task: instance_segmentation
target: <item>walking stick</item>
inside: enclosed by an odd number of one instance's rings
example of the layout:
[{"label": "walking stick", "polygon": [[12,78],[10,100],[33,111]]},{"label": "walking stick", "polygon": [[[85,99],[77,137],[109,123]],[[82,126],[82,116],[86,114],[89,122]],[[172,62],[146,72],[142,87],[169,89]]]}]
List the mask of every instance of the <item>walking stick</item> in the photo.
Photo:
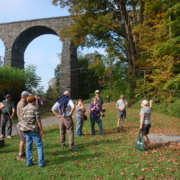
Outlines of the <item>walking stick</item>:
[{"label": "walking stick", "polygon": [[[5,105],[5,107],[9,115],[10,121],[11,119],[12,125],[14,124],[12,119],[10,117],[11,116],[9,112],[9,111]],[[19,134],[15,125],[16,132],[19,137]]]}]

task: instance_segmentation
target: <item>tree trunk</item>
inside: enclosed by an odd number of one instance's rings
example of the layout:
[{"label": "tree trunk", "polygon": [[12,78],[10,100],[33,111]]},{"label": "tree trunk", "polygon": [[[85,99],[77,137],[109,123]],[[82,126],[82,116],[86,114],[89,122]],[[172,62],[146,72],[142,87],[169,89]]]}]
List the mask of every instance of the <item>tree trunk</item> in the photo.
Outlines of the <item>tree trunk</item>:
[{"label": "tree trunk", "polygon": [[135,64],[136,62],[139,58],[139,54],[136,49],[136,45],[133,38],[131,25],[130,22],[131,24],[129,17],[129,15],[126,8],[126,4],[125,4],[124,0],[119,0],[120,14],[121,12],[122,22],[123,20],[125,27],[125,31],[127,32],[125,32],[128,45],[127,43],[127,45],[130,52],[131,59],[129,60],[130,66],[132,66],[135,70]]},{"label": "tree trunk", "polygon": [[140,0],[140,24],[143,24],[144,18],[144,0]]}]

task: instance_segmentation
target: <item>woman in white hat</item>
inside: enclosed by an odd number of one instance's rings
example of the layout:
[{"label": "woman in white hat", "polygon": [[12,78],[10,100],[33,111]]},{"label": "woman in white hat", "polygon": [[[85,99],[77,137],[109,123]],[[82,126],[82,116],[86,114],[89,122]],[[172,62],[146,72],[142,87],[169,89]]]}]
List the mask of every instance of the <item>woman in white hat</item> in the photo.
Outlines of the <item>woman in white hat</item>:
[{"label": "woman in white hat", "polygon": [[140,118],[140,134],[141,132],[145,140],[145,150],[148,150],[149,146],[149,139],[147,135],[149,134],[149,132],[151,125],[151,121],[150,117],[151,115],[151,111],[153,100],[150,100],[150,107],[146,106],[148,105],[148,101],[146,100],[144,100],[139,103],[141,103]]}]

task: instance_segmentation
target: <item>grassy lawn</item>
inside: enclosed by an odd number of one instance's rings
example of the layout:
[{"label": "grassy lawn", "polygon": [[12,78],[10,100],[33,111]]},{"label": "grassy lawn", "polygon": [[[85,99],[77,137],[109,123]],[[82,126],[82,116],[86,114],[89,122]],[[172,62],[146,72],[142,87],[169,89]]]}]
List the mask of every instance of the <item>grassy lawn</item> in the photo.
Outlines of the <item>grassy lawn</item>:
[{"label": "grassy lawn", "polygon": [[[45,135],[43,139],[45,154],[45,160],[48,165],[44,168],[40,168],[36,165],[31,167],[26,167],[24,162],[20,162],[14,159],[18,156],[18,146],[19,138],[15,137],[11,139],[6,139],[5,146],[0,148],[0,179],[7,180],[19,180],[23,179],[28,180],[57,179],[74,180],[91,180],[102,179],[106,180],[137,179],[180,179],[180,151],[175,148],[172,148],[172,144],[168,143],[166,144],[152,143],[151,145],[152,149],[148,151],[141,151],[134,149],[135,143],[139,128],[139,109],[129,108],[127,111],[128,118],[126,122],[126,131],[119,133],[116,130],[116,125],[117,113],[114,107],[114,103],[105,104],[106,111],[107,109],[106,116],[103,120],[103,127],[105,132],[105,136],[100,136],[100,135],[96,124],[97,135],[91,137],[90,126],[90,122],[89,117],[85,124],[84,129],[85,136],[81,137],[75,137],[75,143],[76,147],[80,147],[80,151],[69,151],[65,148],[60,148],[59,137],[59,130],[58,126],[47,127],[44,132]],[[169,133],[180,134],[180,119],[172,117],[168,117],[162,114],[154,113],[153,112],[152,117],[153,124],[150,133]],[[34,160],[37,165],[37,153],[34,148]],[[175,144],[173,147],[178,145]]]}]

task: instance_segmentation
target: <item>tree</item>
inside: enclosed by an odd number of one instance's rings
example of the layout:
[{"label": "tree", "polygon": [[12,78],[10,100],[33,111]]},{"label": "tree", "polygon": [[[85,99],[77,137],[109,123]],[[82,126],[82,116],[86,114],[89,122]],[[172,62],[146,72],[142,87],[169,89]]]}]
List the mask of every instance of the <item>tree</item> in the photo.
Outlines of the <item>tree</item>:
[{"label": "tree", "polygon": [[57,100],[57,99],[59,95],[58,90],[57,92],[56,79],[55,77],[51,79],[51,81],[50,79],[48,83],[49,87],[46,93],[46,98],[49,100]]},{"label": "tree", "polygon": [[90,98],[90,94],[94,92],[96,89],[100,89],[101,87],[99,81],[99,79],[96,73],[95,74],[95,69],[93,68],[90,69],[89,66],[90,58],[89,60],[88,55],[85,55],[85,56],[78,59],[78,71],[74,73],[78,73],[78,82],[79,98],[84,99],[88,99]]},{"label": "tree", "polygon": [[[179,78],[177,74],[180,73],[180,69],[178,68],[180,63],[179,55],[180,53],[180,45],[179,47],[180,40],[178,24],[180,24],[180,18],[179,20],[180,10],[180,4],[178,0],[169,1],[167,0],[153,0],[147,2],[145,6],[145,17],[144,24],[137,26],[134,30],[134,34],[138,42],[141,49],[141,60],[136,62],[141,69],[148,69],[152,72],[149,74],[144,74],[144,79],[146,80],[143,84],[142,79],[137,81],[138,87],[137,86],[138,95],[142,97],[142,92],[145,92],[146,96],[151,98],[154,97],[155,99],[162,100],[167,102],[171,102],[173,98],[173,92],[177,92],[177,88],[179,88],[177,81]],[[138,36],[135,35],[138,34]]]},{"label": "tree", "polygon": [[75,45],[77,46],[81,45],[82,46],[106,47],[108,51],[114,52],[118,58],[124,61],[128,62],[129,70],[134,73],[136,66],[136,61],[139,60],[140,49],[137,44],[132,33],[132,29],[136,27],[138,24],[142,24],[144,19],[143,13],[144,11],[144,0],[137,0],[139,1],[131,0],[104,0],[100,1],[94,0],[52,0],[53,4],[58,5],[60,4],[61,7],[68,7],[71,17],[75,22],[61,30],[60,34],[59,34],[62,40],[68,39],[74,42]]},{"label": "tree", "polygon": [[27,90],[31,92],[34,89],[38,87],[41,80],[41,78],[40,77],[36,75],[36,68],[34,65],[30,65],[26,67],[28,68],[22,69],[18,69],[10,66],[6,66],[0,67],[0,93],[2,96],[2,97],[6,94],[12,94],[14,97],[14,99],[18,98],[19,100],[19,97],[22,91]]}]

